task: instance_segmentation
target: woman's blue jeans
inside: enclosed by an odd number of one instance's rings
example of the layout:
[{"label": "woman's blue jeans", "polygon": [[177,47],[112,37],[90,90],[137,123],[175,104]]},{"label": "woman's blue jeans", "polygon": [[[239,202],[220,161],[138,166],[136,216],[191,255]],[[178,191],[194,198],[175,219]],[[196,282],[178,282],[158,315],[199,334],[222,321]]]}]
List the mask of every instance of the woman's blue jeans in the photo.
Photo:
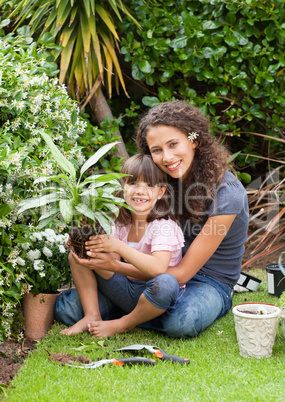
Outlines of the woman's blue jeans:
[{"label": "woman's blue jeans", "polygon": [[[99,307],[103,321],[118,318],[132,311],[137,304],[139,297],[143,293],[150,302],[157,307],[167,311],[160,316],[139,326],[141,327],[159,331],[170,337],[190,337],[195,336],[202,332],[210,325],[229,311],[232,305],[233,288],[210,277],[202,274],[196,274],[186,285],[185,289],[180,289],[176,280],[171,274],[163,274],[147,282],[133,281],[120,274],[114,274],[111,279],[105,280],[97,275]],[[55,319],[67,325],[73,325],[83,317],[84,313],[76,290],[72,289],[64,292],[58,296],[54,307]]]}]

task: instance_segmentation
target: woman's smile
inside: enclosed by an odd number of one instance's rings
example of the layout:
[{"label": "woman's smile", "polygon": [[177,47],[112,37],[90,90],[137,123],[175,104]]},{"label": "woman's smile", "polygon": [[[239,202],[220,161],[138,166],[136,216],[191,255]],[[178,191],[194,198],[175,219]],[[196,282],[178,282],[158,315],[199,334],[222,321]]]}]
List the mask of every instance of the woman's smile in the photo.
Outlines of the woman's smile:
[{"label": "woman's smile", "polygon": [[149,129],[146,138],[149,149],[154,162],[155,162],[158,167],[169,175],[174,178],[183,178],[188,173],[193,161],[195,153],[196,143],[188,140],[187,135],[172,126],[154,126]]},{"label": "woman's smile", "polygon": [[181,164],[181,160],[172,164],[166,165],[168,169],[172,171],[177,169],[179,168]]}]

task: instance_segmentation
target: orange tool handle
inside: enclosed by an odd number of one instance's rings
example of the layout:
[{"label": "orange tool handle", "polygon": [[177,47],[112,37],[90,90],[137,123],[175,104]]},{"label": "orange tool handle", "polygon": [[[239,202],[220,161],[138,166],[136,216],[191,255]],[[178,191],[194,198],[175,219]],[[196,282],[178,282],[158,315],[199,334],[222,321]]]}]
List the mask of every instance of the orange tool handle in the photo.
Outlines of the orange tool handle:
[{"label": "orange tool handle", "polygon": [[172,363],[189,364],[190,362],[191,361],[187,358],[182,358],[178,356],[174,355],[167,354],[164,350],[160,349],[161,350],[156,350],[154,354],[157,358],[159,358],[163,360],[168,360],[174,362]]},{"label": "orange tool handle", "polygon": [[131,358],[127,358],[113,359],[113,365],[119,366],[130,365],[155,365],[156,363],[156,361],[152,359],[141,357],[129,357]]}]

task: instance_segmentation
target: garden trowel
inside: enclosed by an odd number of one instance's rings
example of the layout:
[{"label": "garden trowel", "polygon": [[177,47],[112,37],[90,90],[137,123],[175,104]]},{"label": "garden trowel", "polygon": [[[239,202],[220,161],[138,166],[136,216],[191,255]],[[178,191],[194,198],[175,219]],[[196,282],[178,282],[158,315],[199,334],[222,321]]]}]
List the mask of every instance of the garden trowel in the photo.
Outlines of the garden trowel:
[{"label": "garden trowel", "polygon": [[158,347],[154,346],[137,344],[133,344],[135,345],[132,345],[117,349],[115,350],[122,351],[137,351],[145,349],[151,353],[156,357],[163,360],[168,360],[172,362],[172,363],[189,364],[190,360],[187,358],[182,358],[178,356],[174,355],[167,354],[164,350],[158,348]]}]

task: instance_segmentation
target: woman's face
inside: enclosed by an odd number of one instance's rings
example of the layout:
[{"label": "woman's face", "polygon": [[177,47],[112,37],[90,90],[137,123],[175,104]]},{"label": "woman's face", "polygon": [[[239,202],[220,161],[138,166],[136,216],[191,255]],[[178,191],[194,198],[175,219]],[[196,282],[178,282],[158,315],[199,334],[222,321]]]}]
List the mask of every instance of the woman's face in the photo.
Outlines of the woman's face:
[{"label": "woman's face", "polygon": [[147,134],[146,139],[151,155],[153,160],[159,168],[173,178],[184,178],[188,173],[193,161],[197,144],[189,141],[186,135],[174,127],[168,126],[156,126],[150,128]]}]

